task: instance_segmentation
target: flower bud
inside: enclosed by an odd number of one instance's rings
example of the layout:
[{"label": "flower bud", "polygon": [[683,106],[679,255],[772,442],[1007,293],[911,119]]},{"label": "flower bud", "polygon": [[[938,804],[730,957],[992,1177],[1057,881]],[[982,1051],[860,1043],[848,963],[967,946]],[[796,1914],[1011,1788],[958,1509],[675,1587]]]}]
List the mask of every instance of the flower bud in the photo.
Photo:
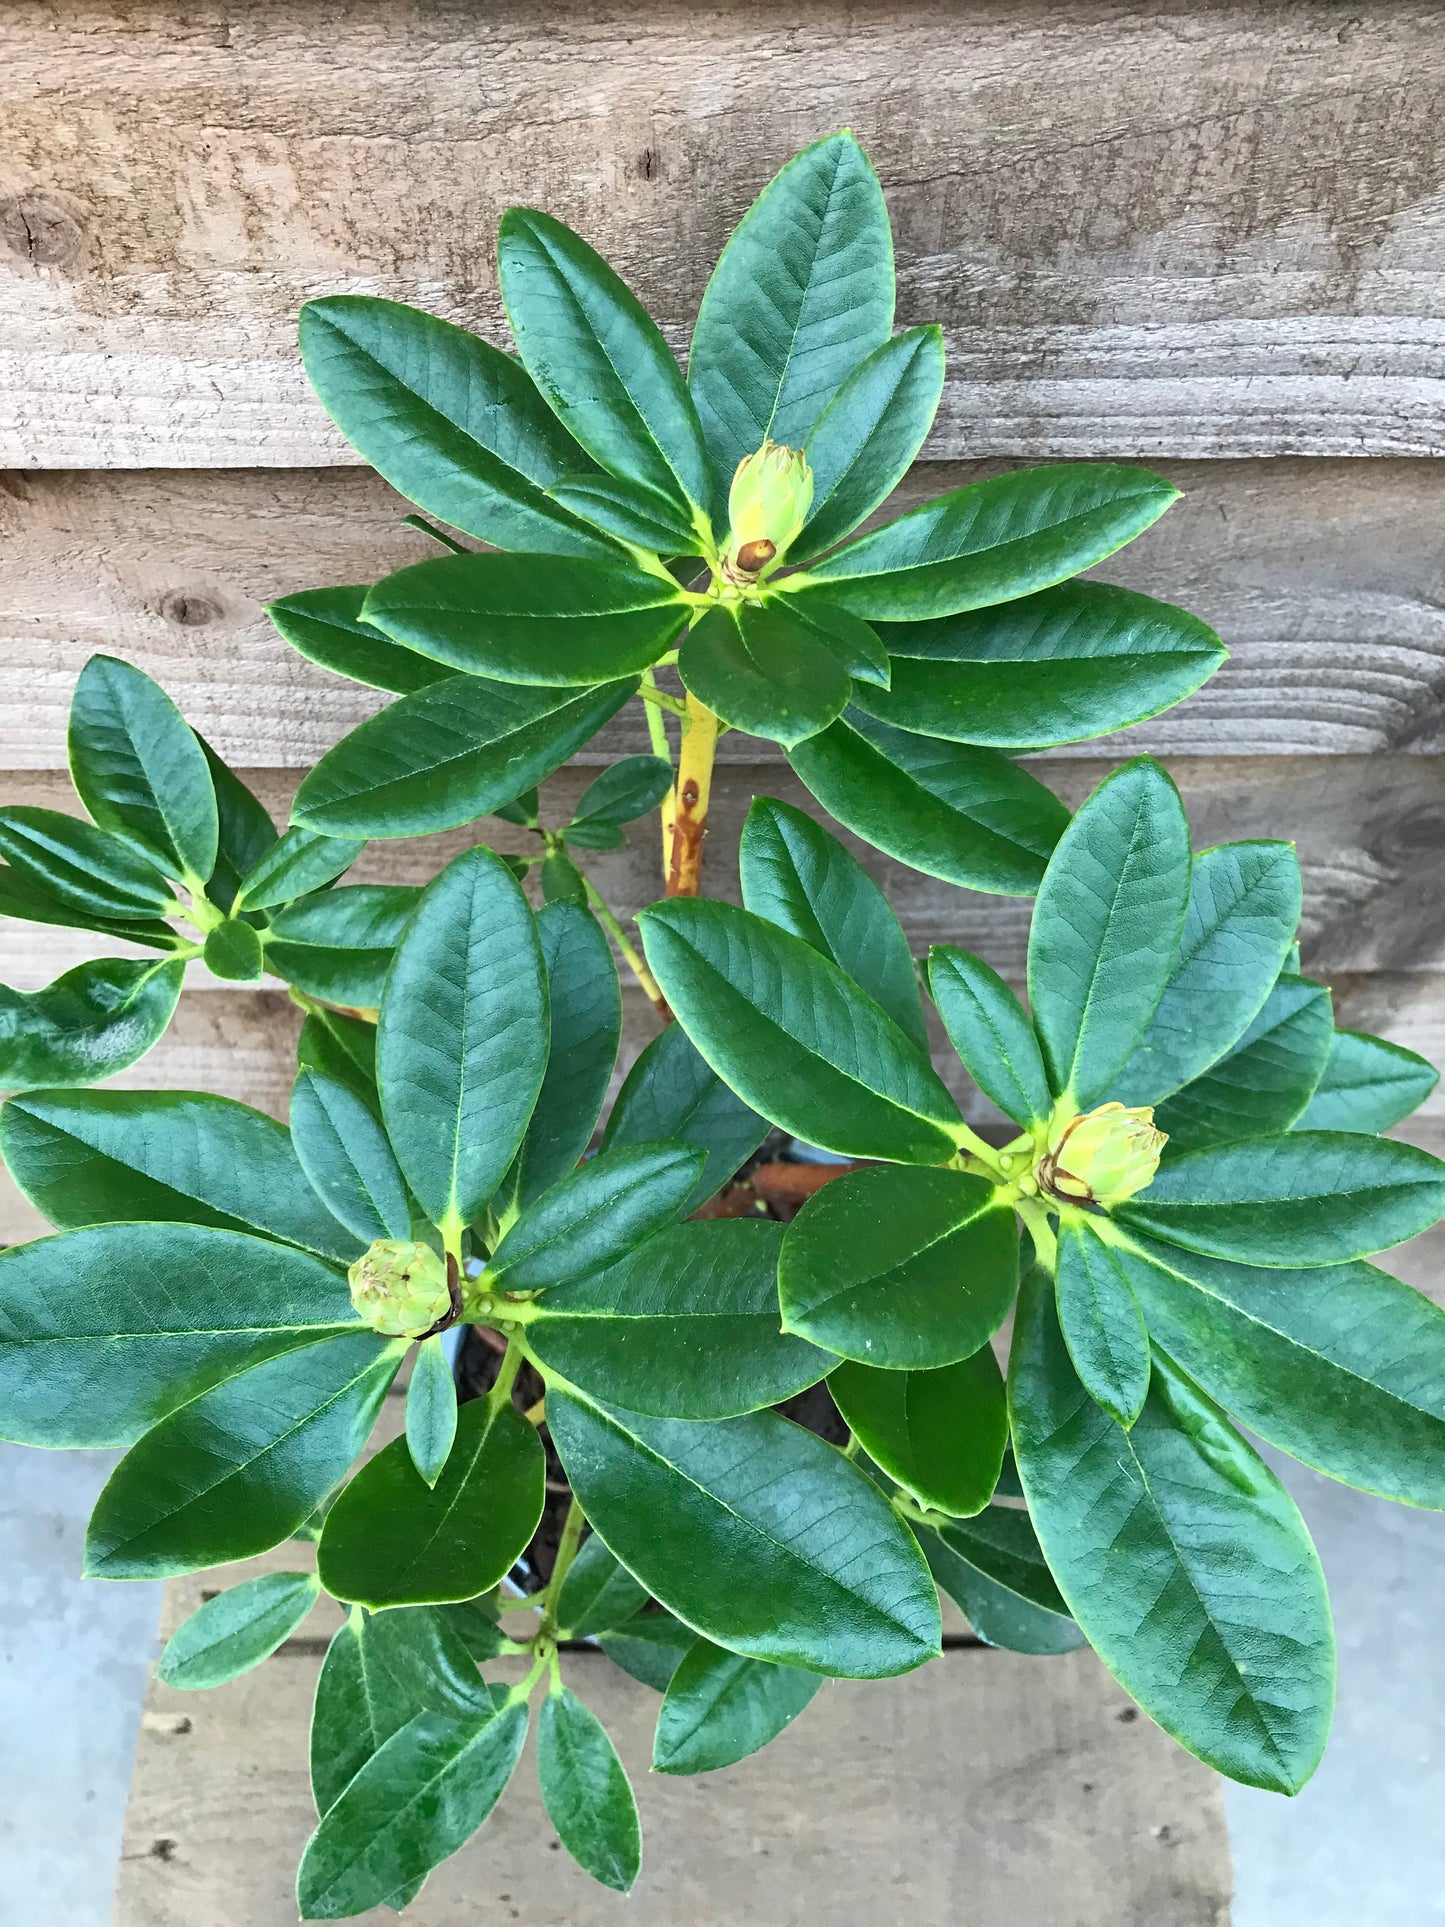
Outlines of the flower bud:
[{"label": "flower bud", "polygon": [[1036,1169],[1041,1188],[1061,1200],[1110,1208],[1146,1188],[1153,1181],[1167,1136],[1154,1127],[1151,1107],[1127,1108],[1115,1100],[1087,1113],[1053,1121],[1046,1152]]},{"label": "flower bud", "polygon": [[730,539],[726,562],[730,574],[743,578],[754,578],[773,560],[784,553],[805,524],[814,494],[814,475],[803,453],[766,439],[761,448],[738,463],[729,494]]},{"label": "flower bud", "polygon": [[348,1274],[352,1302],[361,1319],[375,1331],[388,1336],[418,1337],[429,1331],[453,1310],[445,1260],[425,1243],[401,1240],[378,1240],[350,1268]]}]

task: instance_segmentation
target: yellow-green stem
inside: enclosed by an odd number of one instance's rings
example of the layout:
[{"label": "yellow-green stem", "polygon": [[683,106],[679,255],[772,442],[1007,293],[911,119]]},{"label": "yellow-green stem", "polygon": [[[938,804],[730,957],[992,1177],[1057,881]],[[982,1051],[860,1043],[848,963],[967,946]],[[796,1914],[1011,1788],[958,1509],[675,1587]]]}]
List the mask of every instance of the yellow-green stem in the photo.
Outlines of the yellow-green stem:
[{"label": "yellow-green stem", "polygon": [[609,933],[638,983],[654,1005],[664,1022],[672,1022],[672,1013],[655,978],[638,950],[628,937],[620,921],[585,874],[583,880],[589,903]]},{"label": "yellow-green stem", "polygon": [[672,795],[671,832],[667,858],[666,896],[695,896],[700,894],[703,848],[719,722],[710,710],[689,693],[683,727],[676,780]]}]

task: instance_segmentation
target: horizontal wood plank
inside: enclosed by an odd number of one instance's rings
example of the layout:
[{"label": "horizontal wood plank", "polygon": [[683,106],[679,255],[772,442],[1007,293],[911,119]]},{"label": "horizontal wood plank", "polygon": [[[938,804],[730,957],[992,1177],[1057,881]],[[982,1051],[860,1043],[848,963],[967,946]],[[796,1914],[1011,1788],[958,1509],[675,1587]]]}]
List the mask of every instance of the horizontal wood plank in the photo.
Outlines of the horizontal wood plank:
[{"label": "horizontal wood plank", "polygon": [[825,1],[801,10],[663,0],[649,8],[387,0],[213,0],[201,9],[11,0],[0,32],[0,462],[34,467],[296,465],[352,459],[308,397],[294,350],[295,312],[308,296],[351,289],[407,299],[499,335],[492,234],[507,202],[544,206],[576,225],[635,283],[680,347],[724,234],[777,166],[804,142],[849,123],[875,156],[896,226],[901,321],[941,320],[950,343],[950,381],[931,446],[934,455],[1435,454],[1445,442],[1443,17],[1431,0],[1361,10],[1350,0],[1293,0],[1253,10],[1222,0],[1149,6],[1107,0]]}]

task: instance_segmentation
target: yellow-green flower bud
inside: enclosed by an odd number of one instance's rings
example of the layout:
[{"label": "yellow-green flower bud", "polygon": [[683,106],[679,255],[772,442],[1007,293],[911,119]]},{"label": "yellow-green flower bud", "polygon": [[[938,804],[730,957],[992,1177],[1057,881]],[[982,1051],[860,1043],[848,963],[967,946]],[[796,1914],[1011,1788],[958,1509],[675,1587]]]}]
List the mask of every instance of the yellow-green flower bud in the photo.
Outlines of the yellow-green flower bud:
[{"label": "yellow-green flower bud", "polygon": [[364,1322],[377,1332],[389,1336],[420,1337],[450,1313],[452,1306],[445,1260],[427,1245],[415,1241],[379,1240],[349,1268],[348,1277],[353,1305]]},{"label": "yellow-green flower bud", "polygon": [[766,439],[761,448],[737,464],[729,495],[730,537],[725,562],[728,572],[736,578],[755,579],[770,563],[783,556],[806,522],[814,494],[814,475],[802,452]]},{"label": "yellow-green flower bud", "polygon": [[1114,1100],[1084,1114],[1054,1118],[1045,1154],[1036,1169],[1041,1188],[1056,1198],[1073,1203],[1093,1203],[1108,1209],[1141,1191],[1153,1181],[1167,1136],[1154,1126],[1152,1107],[1127,1108]]}]

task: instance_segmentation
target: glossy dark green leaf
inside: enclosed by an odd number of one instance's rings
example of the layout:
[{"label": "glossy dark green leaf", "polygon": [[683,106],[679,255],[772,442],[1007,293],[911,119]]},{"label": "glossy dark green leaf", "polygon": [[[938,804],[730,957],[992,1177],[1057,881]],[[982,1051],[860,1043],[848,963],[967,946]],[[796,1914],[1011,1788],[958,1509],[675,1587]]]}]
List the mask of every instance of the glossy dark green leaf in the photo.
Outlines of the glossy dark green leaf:
[{"label": "glossy dark green leaf", "polygon": [[204,750],[168,696],[148,677],[129,664],[99,654],[89,659],[77,680],[69,719],[68,750],[71,773],[79,796],[97,825],[135,837],[172,875],[198,889],[209,879],[217,859],[219,827],[215,790]]},{"label": "glossy dark green leaf", "polygon": [[371,584],[357,584],[299,592],[268,603],[265,610],[282,638],[310,661],[362,684],[406,696],[448,678],[449,668],[398,643],[360,617]]},{"label": "glossy dark green leaf", "polygon": [[825,595],[814,592],[796,594],[788,598],[786,608],[794,623],[809,631],[817,642],[832,654],[854,679],[887,688],[890,677],[889,659],[874,629],[860,618],[828,601]]},{"label": "glossy dark green leaf", "polygon": [[695,1642],[696,1635],[668,1611],[650,1611],[636,1616],[615,1628],[598,1635],[598,1644],[610,1659],[632,1678],[659,1694],[664,1693],[682,1660]]},{"label": "glossy dark green leaf", "polygon": [[538,790],[535,786],[520,793],[508,802],[495,807],[491,813],[519,827],[537,829],[539,822],[540,799]]},{"label": "glossy dark green leaf", "polygon": [[723,903],[679,898],[650,907],[639,915],[648,961],[678,1019],[714,1070],[753,1108],[805,1141],[852,1156],[943,1163],[955,1150],[958,1109],[924,1056],[874,1000],[811,945],[757,916]]},{"label": "glossy dark green leaf", "polygon": [[617,825],[647,815],[672,788],[673,774],[670,762],[652,754],[625,757],[590,782],[579,799],[567,831],[571,840],[579,842],[578,832],[584,825],[597,824]]},{"label": "glossy dark green leaf", "polygon": [[529,1543],[542,1512],[546,1459],[535,1429],[509,1403],[494,1408],[489,1398],[466,1403],[458,1413],[455,1440],[435,1486],[429,1488],[414,1465],[406,1439],[392,1441],[357,1473],[328,1512],[317,1556],[322,1582],[336,1597],[375,1608],[467,1600],[496,1586]]},{"label": "glossy dark green leaf", "polygon": [[435,1487],[454,1443],[458,1422],[457,1390],[452,1368],[439,1336],[433,1336],[418,1345],[407,1390],[405,1422],[405,1436],[412,1464],[428,1487]]},{"label": "glossy dark green leaf", "polygon": [[[458,1636],[471,1658],[478,1663],[500,1656],[506,1651],[508,1643],[499,1623],[498,1595],[494,1595],[470,1601],[455,1602],[433,1609],[401,1609],[412,1611],[432,1611]],[[491,1687],[493,1694],[503,1689]]]},{"label": "glossy dark green leaf", "polygon": [[[955,1548],[951,1528],[942,1533],[920,1526],[917,1536],[938,1585],[963,1612],[975,1634],[987,1644],[1036,1656],[1054,1656],[1079,1649],[1085,1638],[1047,1576],[1026,1512],[991,1506],[987,1534],[969,1534],[961,1541],[976,1558],[984,1560],[993,1572],[981,1568]],[[1042,1605],[1034,1595],[1046,1590],[1054,1605]],[[991,1575],[1003,1571],[1009,1583]]]},{"label": "glossy dark green leaf", "polygon": [[792,747],[826,727],[842,713],[850,698],[851,680],[835,653],[823,645],[810,628],[795,621],[780,597],[765,602],[719,605],[707,611],[682,642],[677,671],[688,691],[731,727]]},{"label": "glossy dark green leaf", "polygon": [[163,951],[176,948],[181,941],[170,927],[157,919],[113,919],[73,908],[21,871],[0,863],[0,916],[39,924],[96,931],[128,942]]},{"label": "glossy dark green leaf", "polygon": [[1115,1246],[1096,1236],[1088,1223],[1064,1224],[1059,1231],[1057,1274],[1057,1317],[1076,1372],[1091,1397],[1124,1428],[1134,1425],[1149,1392],[1151,1361],[1149,1335],[1126,1269],[1117,1259]]},{"label": "glossy dark green leaf", "polygon": [[366,1245],[383,1238],[406,1239],[411,1236],[411,1214],[405,1183],[388,1141],[372,1109],[354,1090],[320,1072],[302,1067],[291,1092],[290,1121],[292,1144],[308,1179],[333,1216]]},{"label": "glossy dark green leaf", "polygon": [[1283,968],[1300,913],[1302,890],[1298,859],[1292,845],[1272,842],[1238,842],[1203,851],[1193,860],[1188,903],[1178,951],[1162,994],[1132,1055],[1109,1088],[1109,1096],[1129,1105],[1153,1104],[1198,1076],[1235,1044],[1255,1018]]},{"label": "glossy dark green leaf", "polygon": [[506,1231],[488,1263],[485,1277],[504,1292],[534,1292],[597,1276],[673,1221],[694,1189],[703,1165],[703,1155],[693,1146],[663,1143],[614,1146],[571,1171],[530,1203],[520,1219]]},{"label": "glossy dark green leaf", "polygon": [[306,303],[301,312],[300,340],[308,377],[329,414],[366,460],[406,497],[431,514],[496,546],[560,554],[604,554],[612,549],[545,496],[549,484],[586,466],[586,458],[558,423],[517,361],[474,334],[409,306],[365,296],[334,296]]},{"label": "glossy dark green leaf", "polygon": [[37,992],[19,992],[0,984],[0,1090],[16,1091],[91,1084],[112,1076],[135,1062],[157,1042],[169,1024],[183,985],[185,963],[102,959],[77,965]]},{"label": "glossy dark green leaf", "polygon": [[1126,1432],[1090,1398],[1075,1374],[1055,1316],[1047,1280],[1033,1273],[1022,1288],[1010,1378],[1010,1409],[1015,1450],[1034,1523],[1060,1589],[1095,1650],[1151,1717],[1199,1757],[1236,1780],[1282,1792],[1296,1792],[1316,1768],[1328,1733],[1334,1690],[1334,1647],[1323,1575],[1297,1508],[1271,1472],[1207,1400],[1156,1353],[1150,1395],[1134,1427]]},{"label": "glossy dark green leaf", "polygon": [[1190,890],[1189,829],[1176,788],[1164,770],[1150,758],[1139,758],[1119,768],[1086,799],[1058,843],[1039,891],[1029,940],[1028,985],[1033,1022],[1056,1094],[1070,1093],[1081,1110],[1093,1104],[1125,1063],[1142,1036],[1173,970]]},{"label": "glossy dark green leaf", "polygon": [[631,1619],[648,1602],[647,1590],[617,1560],[596,1532],[587,1537],[565,1575],[557,1606],[558,1627],[570,1638],[585,1638],[607,1631]]},{"label": "glossy dark green leaf", "polygon": [[[505,1198],[525,1204],[573,1169],[587,1148],[604,1101],[620,1043],[622,1019],[620,986],[609,943],[595,919],[578,905],[548,903],[538,916],[537,925],[548,983],[551,1024],[546,1072],[522,1144],[503,1188]],[[672,1134],[659,1130],[654,1138]]]},{"label": "glossy dark green leaf", "polygon": [[108,1224],[0,1252],[0,1436],[24,1443],[56,1447],[129,1445],[170,1412],[218,1382],[268,1357],[356,1323],[345,1279],[310,1255],[236,1233],[183,1224]]},{"label": "glossy dark green leaf", "polygon": [[428,833],[469,823],[552,772],[611,719],[637,689],[633,679],[589,689],[523,687],[471,676],[455,676],[399,701],[352,731],[304,778],[293,805],[293,820],[328,834],[389,837]]},{"label": "glossy dark green leaf", "polygon": [[1189,1249],[1248,1264],[1282,1267],[1332,1265],[1367,1256],[1418,1235],[1445,1214],[1445,1165],[1422,1149],[1395,1141],[1337,1132],[1298,1131],[1206,1148],[1165,1160],[1149,1188],[1115,1209],[1120,1221]]},{"label": "glossy dark green leaf", "polygon": [[884,342],[854,368],[815,422],[803,446],[814,475],[814,499],[808,521],[788,553],[797,562],[819,554],[848,535],[889,496],[908,471],[931,426],[941,396],[944,373],[943,332],[935,326],[912,328]]},{"label": "glossy dark green leaf", "polygon": [[1135,592],[1098,582],[1068,582],[1016,600],[930,621],[887,625],[878,633],[893,662],[888,690],[859,692],[861,706],[899,727],[953,740],[985,744],[1046,746],[1092,738],[1158,714],[1188,696],[1213,674],[1228,653],[1212,630],[1194,615]]},{"label": "glossy dark green leaf", "polygon": [[777,1665],[728,1652],[700,1638],[674,1674],[659,1714],[652,1759],[653,1770],[680,1775],[718,1770],[753,1754],[774,1739],[806,1708],[823,1684],[823,1676],[797,1667]]},{"label": "glossy dark green leaf", "polygon": [[1183,1151],[1283,1131],[1300,1120],[1328,1060],[1333,1032],[1330,992],[1302,977],[1282,975],[1238,1043],[1201,1075],[1177,1091],[1156,1110],[1155,1123],[1169,1135],[1171,1157]]},{"label": "glossy dark green leaf", "polygon": [[333,837],[298,827],[289,829],[265,854],[256,866],[243,878],[233,914],[241,908],[253,910],[289,903],[333,882],[359,857],[365,845],[363,840]]},{"label": "glossy dark green leaf", "polygon": [[1325,1069],[1304,1113],[1297,1121],[1298,1127],[1376,1133],[1390,1129],[1425,1101],[1439,1082],[1439,1073],[1424,1058],[1396,1044],[1368,1035],[1344,1031],[1334,1033]]},{"label": "glossy dark green leaf", "polygon": [[153,920],[177,909],[175,894],[154,859],[128,836],[95,827],[76,818],[48,809],[19,806],[0,810],[0,851],[17,871],[74,910],[85,912],[112,923],[135,919]]},{"label": "glossy dark green leaf", "polygon": [[654,1416],[707,1420],[724,1418],[778,1403],[821,1379],[834,1360],[811,1344],[779,1331],[777,1272],[783,1227],[759,1221],[722,1220],[670,1226],[609,1269],[579,1275],[576,1283],[559,1285],[526,1311],[525,1342],[541,1366],[591,1397],[626,1401],[628,1409]]},{"label": "glossy dark green leaf", "polygon": [[285,1540],[311,1515],[363,1448],[406,1344],[355,1328],[280,1354],[220,1383],[171,1413],[133,1446],[108,1480],[91,1516],[86,1543],[86,1576],[112,1578],[162,1577],[254,1556]]},{"label": "glossy dark green leaf", "polygon": [[938,1653],[940,1633],[936,1594],[917,1547],[870,1480],[819,1439],[769,1411],[708,1425],[608,1411],[553,1389],[548,1395],[548,1425],[574,1489],[598,1532],[651,1593],[693,1628],[732,1651],[850,1677],[877,1677],[910,1670]]},{"label": "glossy dark green leaf", "polygon": [[766,1120],[742,1102],[699,1053],[681,1024],[667,1025],[638,1056],[614,1101],[603,1138],[603,1147],[668,1139],[691,1143],[707,1153],[703,1172],[682,1210],[685,1216],[719,1190],[760,1145],[770,1129]]},{"label": "glossy dark green leaf", "polygon": [[563,850],[553,848],[544,856],[539,873],[544,904],[569,904],[583,909],[588,903],[585,878],[579,868]]},{"label": "glossy dark green leaf", "polygon": [[993,893],[1030,895],[1038,888],[1049,856],[1069,820],[1065,806],[1032,775],[995,750],[941,743],[895,729],[852,709],[825,731],[796,746],[788,755],[793,769],[834,818],[870,844],[916,869],[964,887]]},{"label": "glossy dark green leaf", "polygon": [[353,1007],[374,1008],[379,1004],[395,950],[420,902],[421,891],[409,885],[352,885],[321,891],[280,908],[273,916],[266,951],[268,968],[310,995]]},{"label": "glossy dark green leaf", "polygon": [[875,1464],[924,1506],[959,1517],[979,1512],[994,1495],[1007,1442],[1007,1414],[1003,1378],[991,1349],[986,1344],[970,1356],[941,1368],[907,1371],[885,1370],[853,1362],[842,1363],[829,1375],[829,1389],[842,1416]]},{"label": "glossy dark green leaf", "polygon": [[661,556],[684,553],[697,543],[698,535],[689,511],[658,491],[642,483],[609,475],[566,477],[549,490],[552,499],[583,520],[630,547]]},{"label": "glossy dark green leaf", "polygon": [[1006,1318],[1019,1279],[1017,1231],[1012,1208],[998,1205],[994,1185],[985,1179],[957,1171],[886,1168],[848,1173],[817,1191],[787,1228],[777,1281],[785,1328],[848,1358],[892,1370],[910,1371],[952,1364],[977,1352]]},{"label": "glossy dark green leaf", "polygon": [[262,1233],[346,1264],[358,1254],[359,1245],[326,1210],[309,1183],[283,1126],[261,1113],[227,1099],[201,1093],[118,1091],[59,1094],[40,1092],[10,1101],[0,1113],[0,1144],[13,1178],[34,1204],[60,1229],[145,1219]]},{"label": "glossy dark green leaf", "polygon": [[384,1743],[337,1798],[306,1845],[298,1876],[298,1904],[303,1919],[345,1919],[391,1900],[402,1888],[415,1887],[431,1868],[452,1855],[476,1832],[501,1796],[521,1754],[528,1723],[526,1703],[517,1703],[476,1719],[431,1712],[418,1714]]},{"label": "glossy dark green leaf", "polygon": [[563,1687],[546,1696],[538,1718],[537,1765],[544,1807],[563,1845],[584,1870],[603,1885],[623,1893],[629,1892],[641,1868],[641,1831],[631,1785],[612,1742],[598,1719],[569,1688]]},{"label": "glossy dark green leaf", "polygon": [[951,946],[935,946],[928,955],[929,988],[956,1051],[975,1083],[1007,1115],[1022,1126],[1033,1126],[1048,1118],[1053,1102],[1034,1029],[1014,994],[993,969],[976,956]]},{"label": "glossy dark green leaf", "polygon": [[1146,471],[1112,464],[1077,462],[1015,471],[952,491],[851,543],[789,581],[826,584],[829,598],[864,618],[913,622],[1006,602],[1051,586],[1100,562],[1147,528],[1179,497],[1179,489]]},{"label": "glossy dark green leaf", "polygon": [[207,898],[222,910],[229,911],[241,879],[278,839],[278,832],[265,807],[198,732],[194,732],[206,759],[216,797],[219,829],[217,859],[206,889]]},{"label": "glossy dark green leaf", "polygon": [[1213,1397],[1264,1438],[1334,1478],[1392,1499],[1441,1511],[1445,1505],[1445,1310],[1376,1268],[1360,1263],[1303,1272],[1261,1269],[1222,1262],[1141,1237],[1112,1254],[1137,1293],[1158,1343]]},{"label": "glossy dark green leaf", "polygon": [[226,1682],[261,1664],[305,1621],[319,1597],[319,1583],[314,1574],[284,1572],[261,1575],[209,1598],[178,1627],[161,1654],[156,1671],[163,1684],[180,1689],[206,1689]]},{"label": "glossy dark green leaf", "polygon": [[542,1084],[548,1053],[547,980],[534,918],[514,876],[491,851],[480,845],[453,860],[428,887],[396,954],[381,1008],[376,1062],[388,1135],[413,1192],[434,1224],[459,1230],[484,1208],[518,1149]]},{"label": "glossy dark green leaf", "polygon": [[229,982],[258,982],[264,973],[264,954],[260,936],[251,924],[239,919],[228,918],[207,933],[203,949],[203,961],[212,975]]},{"label": "glossy dark green leaf", "polygon": [[540,391],[570,434],[608,473],[643,483],[676,503],[706,511],[712,498],[702,429],[684,379],[658,327],[612,269],[579,236],[552,215],[515,206],[504,213],[499,229],[498,258],[501,293],[522,360]]},{"label": "glossy dark green leaf", "polygon": [[994,1503],[969,1518],[954,1521],[938,1530],[945,1544],[995,1582],[1040,1609],[1060,1614],[1067,1610],[1039,1544],[1032,1520],[1025,1510]]},{"label": "glossy dark green leaf", "polygon": [[310,1069],[341,1084],[360,1098],[379,1117],[379,1100],[375,1076],[376,1024],[352,1017],[336,1010],[314,1009],[304,1020],[297,1048],[298,1067]]},{"label": "glossy dark green leaf", "polygon": [[928,1049],[917,975],[905,934],[881,889],[843,845],[801,810],[770,798],[756,798],[749,812],[740,844],[741,881],[745,908],[808,942],[866,990],[921,1050]]},{"label": "glossy dark green leaf", "polygon": [[768,439],[801,448],[823,409],[853,369],[892,334],[894,303],[892,240],[882,190],[868,158],[852,135],[842,131],[803,149],[774,177],[732,233],[704,293],[689,355],[689,383],[706,435],[719,500],[724,500],[737,463]]},{"label": "glossy dark green leaf", "polygon": [[516,683],[552,686],[589,686],[635,674],[655,661],[676,640],[688,618],[689,606],[670,577],[648,574],[629,560],[602,561],[554,555],[540,568],[534,557],[486,551],[431,560],[388,575],[371,590],[364,606],[364,617],[398,642],[470,674]]}]

